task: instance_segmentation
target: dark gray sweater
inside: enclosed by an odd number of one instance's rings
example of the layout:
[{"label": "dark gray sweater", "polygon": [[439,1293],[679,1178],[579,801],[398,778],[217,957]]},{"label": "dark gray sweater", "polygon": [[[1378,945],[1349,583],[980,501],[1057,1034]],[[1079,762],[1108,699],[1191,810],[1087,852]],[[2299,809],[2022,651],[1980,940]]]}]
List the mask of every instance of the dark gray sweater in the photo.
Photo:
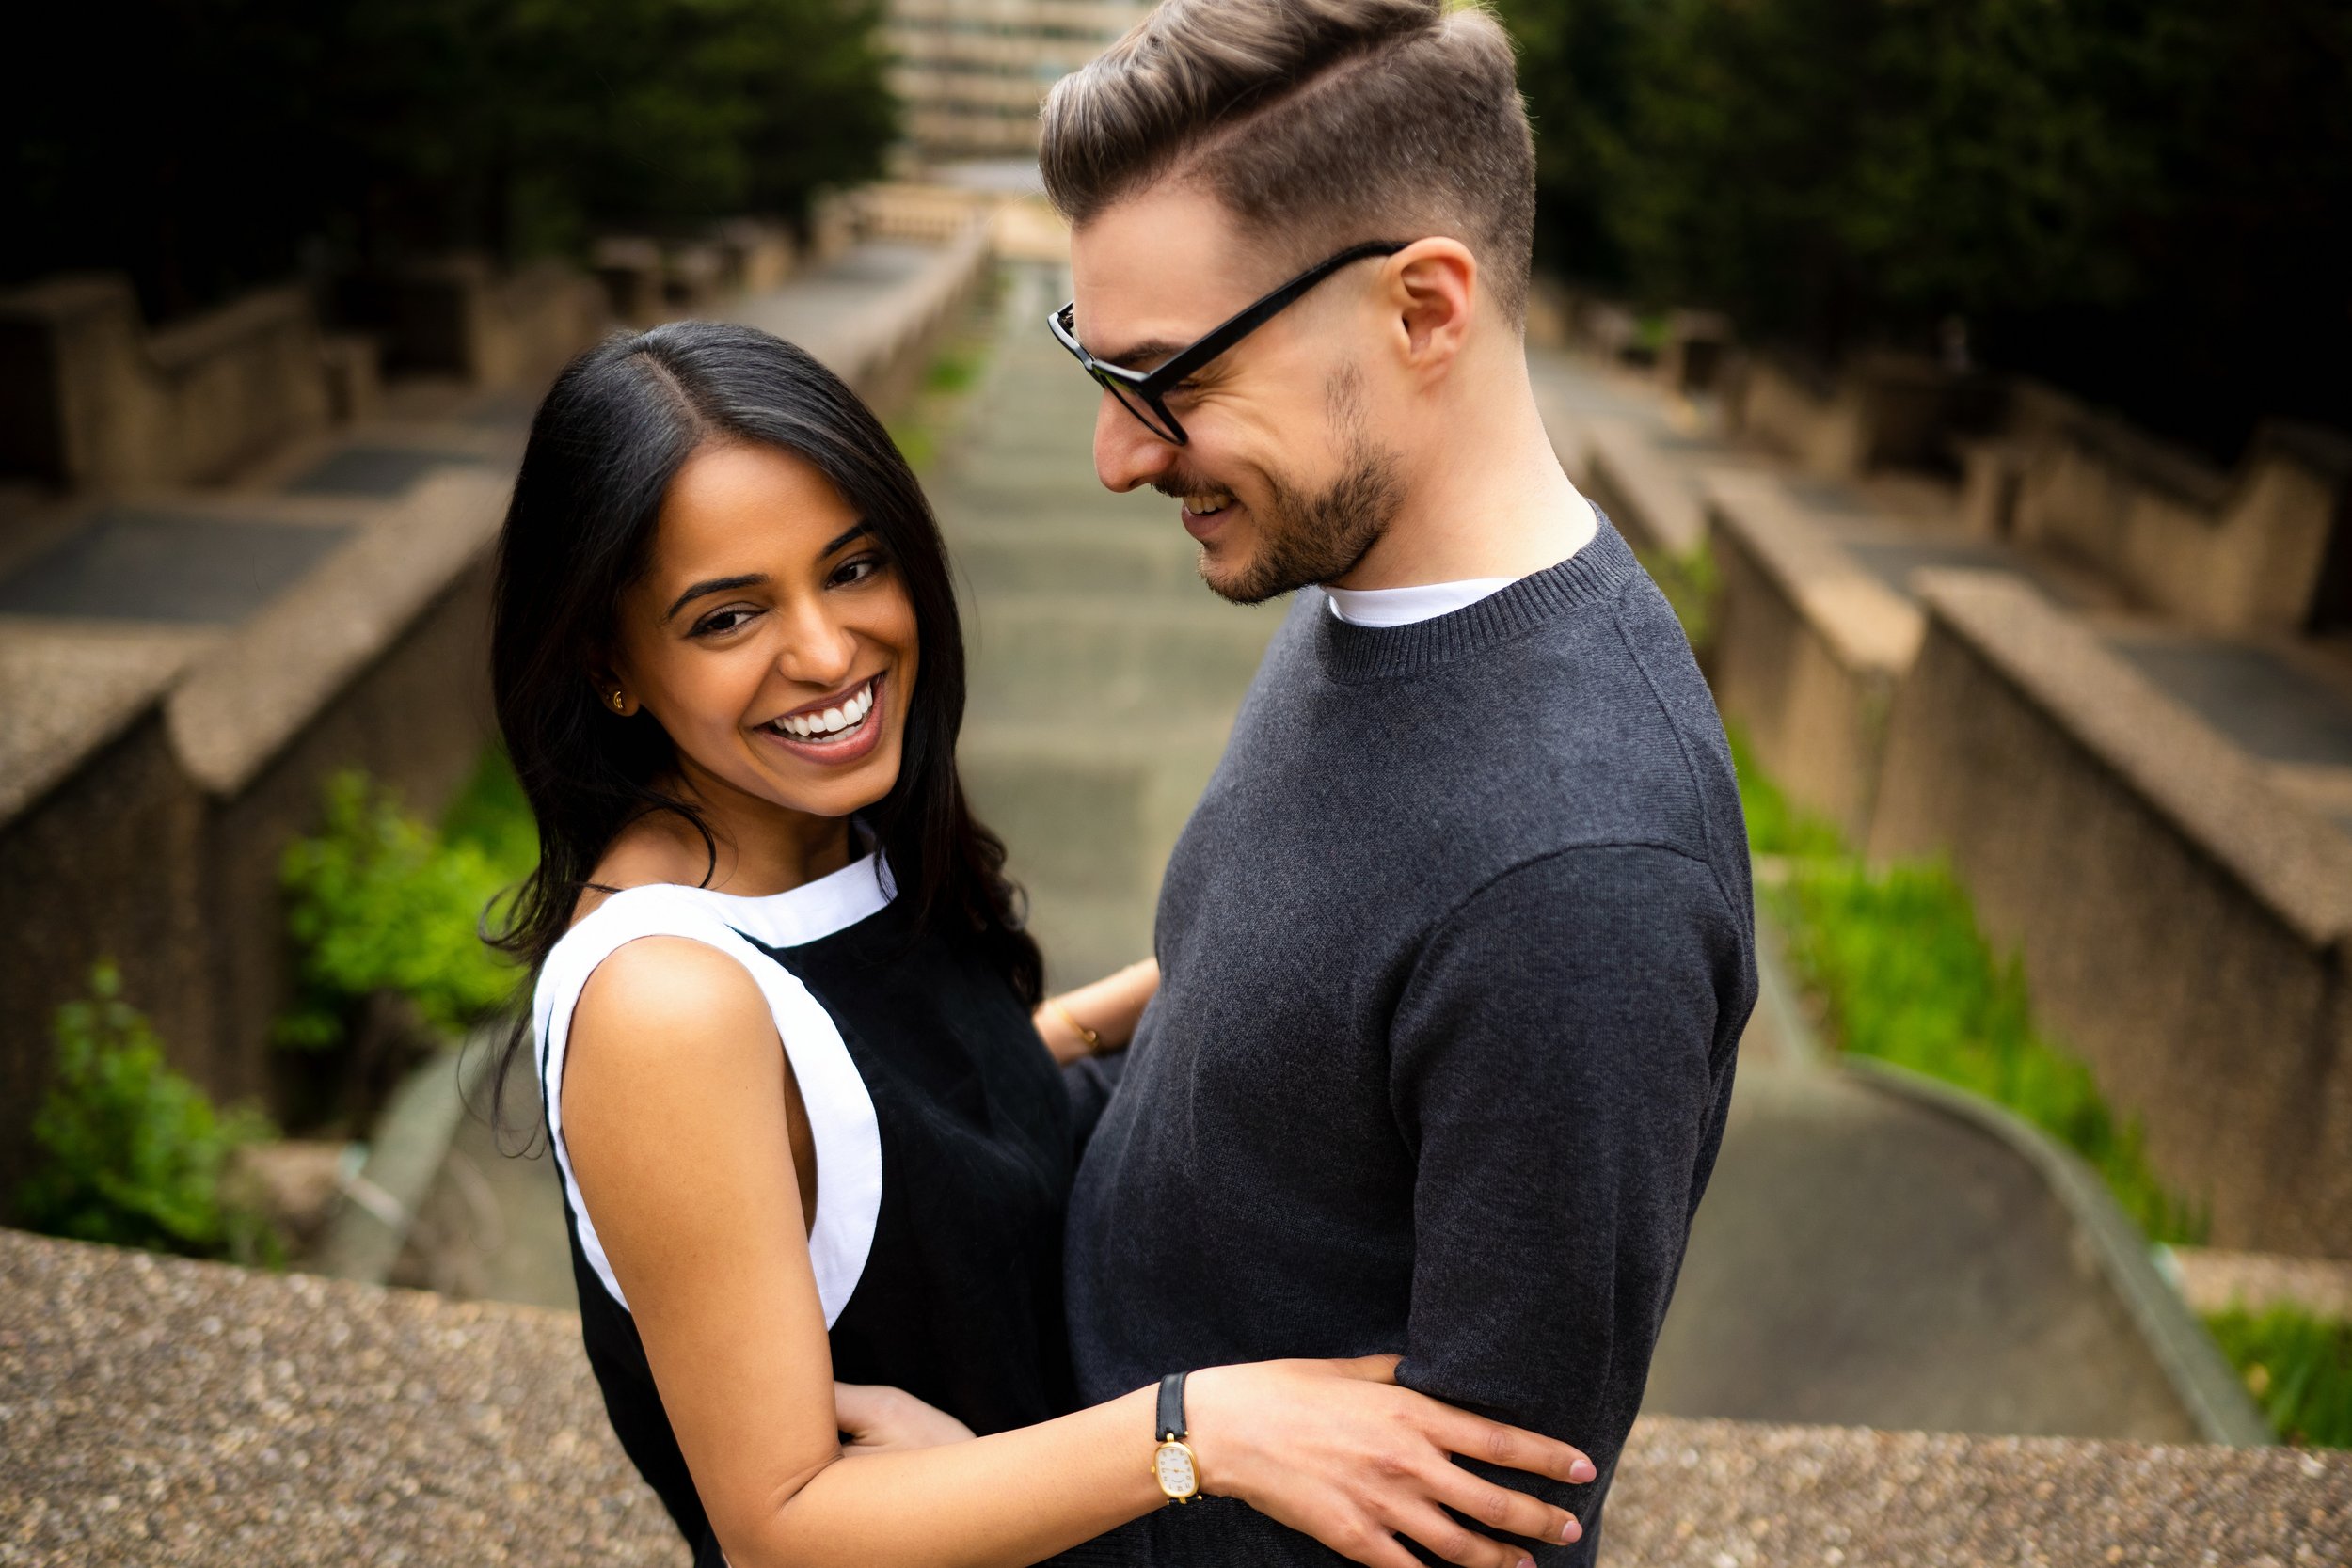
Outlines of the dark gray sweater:
[{"label": "dark gray sweater", "polygon": [[[1222,760],[1172,855],[1158,906],[1155,945],[1164,978],[1087,1149],[1072,1205],[1065,1267],[1080,1392],[1091,1403],[1184,1369],[1268,1358],[1400,1352],[1407,1386],[1577,1444],[1601,1470],[1593,1485],[1538,1487],[1587,1523],[1581,1545],[1534,1550],[1538,1563],[1591,1562],[1613,1466],[1639,1405],[1652,1352],[1724,1122],[1738,1039],[1756,992],[1748,859],[1733,773],[1719,720],[1677,622],[1608,523],[1572,558],[1450,615],[1398,628],[1340,623],[1321,592],[1305,591],[1268,651]],[[1121,1535],[1132,1555],[1172,1564],[1333,1563],[1343,1560],[1234,1501],[1216,1498],[1157,1513]]]}]

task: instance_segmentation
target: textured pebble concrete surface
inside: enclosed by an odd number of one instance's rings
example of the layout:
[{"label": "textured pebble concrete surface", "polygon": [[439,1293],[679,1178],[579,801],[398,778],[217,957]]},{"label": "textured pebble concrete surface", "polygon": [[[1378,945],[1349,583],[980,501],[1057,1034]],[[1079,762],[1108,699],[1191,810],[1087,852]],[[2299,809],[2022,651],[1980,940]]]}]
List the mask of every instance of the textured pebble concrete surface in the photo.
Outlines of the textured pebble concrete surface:
[{"label": "textured pebble concrete surface", "polygon": [[[279,1276],[0,1231],[0,1565],[179,1564],[190,1567],[358,1563],[684,1564],[675,1533],[612,1439],[569,1314],[297,1276]],[[1668,1568],[1767,1568],[1775,1564],[2011,1564],[2066,1568],[2167,1562],[2338,1568],[2352,1560],[2352,1454],[1895,1433],[1650,1418],[1638,1428],[1608,1514],[1609,1561]]]}]

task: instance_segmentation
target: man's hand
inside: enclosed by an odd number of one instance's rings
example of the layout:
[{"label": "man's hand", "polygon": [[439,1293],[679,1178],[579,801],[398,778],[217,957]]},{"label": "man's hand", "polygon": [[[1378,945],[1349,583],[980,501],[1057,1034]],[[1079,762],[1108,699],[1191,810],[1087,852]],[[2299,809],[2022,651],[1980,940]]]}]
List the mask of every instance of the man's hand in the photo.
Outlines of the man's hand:
[{"label": "man's hand", "polygon": [[844,1456],[926,1448],[970,1440],[976,1434],[959,1420],[898,1387],[834,1383],[836,1418]]}]

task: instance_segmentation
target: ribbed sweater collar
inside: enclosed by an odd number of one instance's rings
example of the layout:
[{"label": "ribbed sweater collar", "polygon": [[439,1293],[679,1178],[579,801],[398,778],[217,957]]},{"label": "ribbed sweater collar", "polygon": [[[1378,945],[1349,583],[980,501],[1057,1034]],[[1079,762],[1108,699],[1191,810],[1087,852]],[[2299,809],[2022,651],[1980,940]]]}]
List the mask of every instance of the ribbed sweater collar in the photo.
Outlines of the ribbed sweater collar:
[{"label": "ribbed sweater collar", "polygon": [[1314,618],[1317,657],[1325,673],[1337,682],[1351,683],[1407,677],[1486,650],[1579,607],[1613,597],[1641,568],[1619,532],[1596,510],[1597,534],[1571,557],[1451,613],[1402,626],[1374,627],[1346,623],[1329,612],[1327,597],[1316,593],[1323,609]]}]

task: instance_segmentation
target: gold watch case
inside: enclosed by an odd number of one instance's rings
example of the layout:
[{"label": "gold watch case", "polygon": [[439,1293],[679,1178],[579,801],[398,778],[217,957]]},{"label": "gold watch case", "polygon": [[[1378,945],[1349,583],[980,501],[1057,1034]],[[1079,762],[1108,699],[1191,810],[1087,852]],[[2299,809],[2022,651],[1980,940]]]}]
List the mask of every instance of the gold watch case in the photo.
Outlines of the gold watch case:
[{"label": "gold watch case", "polygon": [[1197,1458],[1186,1443],[1174,1437],[1166,1437],[1155,1448],[1152,1468],[1152,1476],[1169,1503],[1187,1504],[1200,1496]]}]

